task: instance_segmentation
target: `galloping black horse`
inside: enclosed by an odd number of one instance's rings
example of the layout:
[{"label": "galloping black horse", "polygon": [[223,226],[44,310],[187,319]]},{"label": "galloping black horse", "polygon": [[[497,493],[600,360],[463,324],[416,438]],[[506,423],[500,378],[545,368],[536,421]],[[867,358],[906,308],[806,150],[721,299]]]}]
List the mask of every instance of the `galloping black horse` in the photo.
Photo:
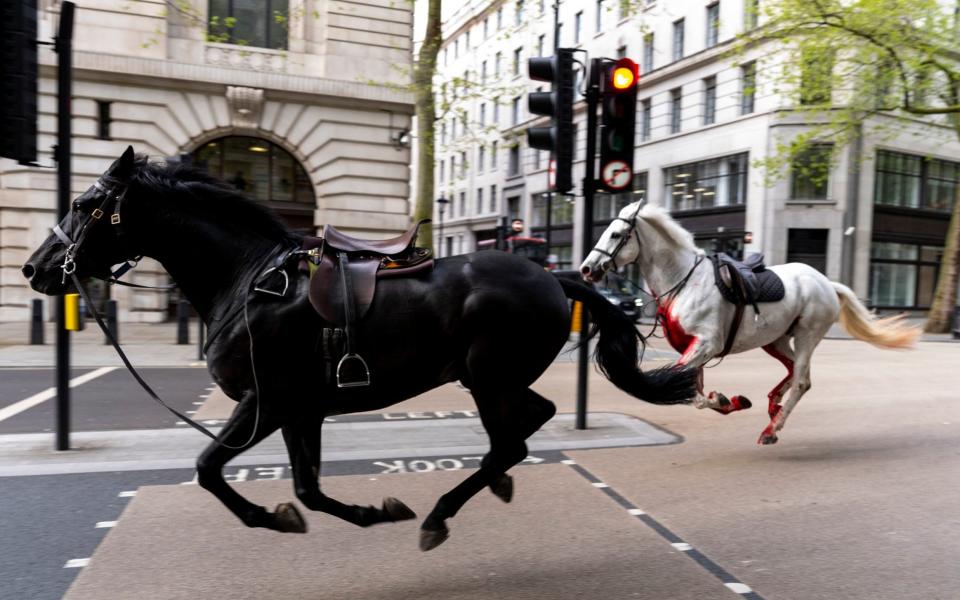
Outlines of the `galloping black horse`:
[{"label": "galloping black horse", "polygon": [[380,281],[370,310],[357,326],[356,338],[373,375],[370,386],[340,389],[321,375],[318,339],[325,324],[308,301],[306,279],[293,264],[287,267],[292,289],[282,297],[251,292],[252,283],[276,257],[302,241],[271,212],[206,174],[186,167],[151,164],[129,148],[90,189],[76,199],[69,213],[22,269],[35,291],[61,295],[70,285],[69,272],[81,277],[107,277],[111,266],[141,255],[155,258],[164,266],[215,336],[208,350],[208,365],[214,380],[238,406],[218,437],[198,458],[198,483],[218,497],[246,526],[305,533],[307,524],[292,503],[280,504],[273,513],[248,501],[226,484],[221,468],[241,452],[281,428],[291,462],[296,495],[307,508],[331,514],[362,527],[416,517],[401,501],[387,497],[382,507],[347,505],[324,495],[319,488],[321,426],[325,416],[381,409],[449,382],[460,381],[472,394],[491,443],[480,469],[440,499],[422,525],[420,547],[427,551],[447,539],[446,519],[454,516],[470,497],[487,486],[505,502],[512,497],[512,480],[505,472],[527,456],[525,440],[555,414],[555,406],[529,388],[562,349],[569,332],[568,297],[583,301],[599,329],[597,361],[610,381],[634,396],[659,404],[676,403],[693,396],[694,373],[680,370],[640,371],[637,364],[640,338],[632,322],[594,291],[580,283],[559,280],[530,261],[495,251],[439,259],[429,275]]}]

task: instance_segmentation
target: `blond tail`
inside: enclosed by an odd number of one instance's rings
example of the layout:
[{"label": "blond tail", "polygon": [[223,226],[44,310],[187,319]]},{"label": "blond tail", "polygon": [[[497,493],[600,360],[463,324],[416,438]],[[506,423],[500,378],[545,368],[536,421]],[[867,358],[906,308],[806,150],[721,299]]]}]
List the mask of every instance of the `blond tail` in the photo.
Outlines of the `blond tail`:
[{"label": "blond tail", "polygon": [[919,337],[921,332],[919,328],[909,325],[903,321],[904,315],[896,315],[889,317],[879,318],[862,304],[850,288],[840,283],[831,282],[839,296],[841,307],[839,322],[847,332],[856,338],[881,348],[908,348],[913,346]]}]

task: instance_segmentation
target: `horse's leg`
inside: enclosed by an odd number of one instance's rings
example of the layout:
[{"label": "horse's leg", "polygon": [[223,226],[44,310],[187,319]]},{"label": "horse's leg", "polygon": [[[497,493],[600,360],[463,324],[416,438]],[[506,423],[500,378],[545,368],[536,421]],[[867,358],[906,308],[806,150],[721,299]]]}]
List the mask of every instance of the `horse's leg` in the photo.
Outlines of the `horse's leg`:
[{"label": "horse's leg", "polygon": [[556,409],[553,403],[528,388],[517,392],[509,393],[473,390],[482,422],[490,438],[490,451],[481,462],[481,468],[441,497],[422,525],[420,547],[425,551],[432,549],[447,539],[449,532],[444,520],[454,517],[468,500],[488,485],[502,499],[508,502],[512,495],[512,480],[505,474],[508,469],[524,460],[527,455],[527,447],[524,440],[534,433],[555,414]]},{"label": "horse's leg", "polygon": [[789,373],[774,387],[768,395],[768,414],[772,420],[781,409],[780,401],[790,385],[791,380],[793,376],[795,356],[790,343],[790,336],[785,335],[770,344],[763,346],[762,349],[782,363]]},{"label": "horse's leg", "polygon": [[692,400],[692,404],[699,409],[709,408],[725,415],[733,412],[750,408],[753,404],[745,396],[734,396],[729,399],[721,393],[712,390],[708,395],[704,395],[704,379],[703,366],[721,350],[697,338],[693,340],[675,364],[677,366],[686,366],[698,369],[698,379],[697,394]]},{"label": "horse's leg", "polygon": [[213,494],[248,527],[262,527],[284,532],[305,533],[306,525],[296,508],[290,503],[279,504],[272,514],[263,507],[251,503],[225,483],[222,472],[224,465],[243,451],[252,447],[277,430],[280,425],[280,420],[276,410],[266,403],[258,405],[256,395],[247,392],[224,427],[217,441],[211,442],[199,457],[197,464],[198,484]]},{"label": "horse's leg", "polygon": [[381,508],[370,506],[347,505],[323,494],[319,486],[322,418],[312,422],[308,419],[305,425],[301,423],[286,425],[282,428],[284,438],[290,458],[296,496],[308,509],[333,515],[353,524],[364,527],[383,522],[393,522],[415,518],[416,514],[400,501],[394,498],[385,498]]},{"label": "horse's leg", "polygon": [[777,434],[783,427],[787,418],[801,398],[811,388],[810,373],[810,362],[814,349],[827,331],[813,331],[806,329],[799,329],[795,333],[794,339],[795,347],[795,356],[793,378],[786,400],[780,408],[771,418],[770,424],[765,428],[758,440],[759,444],[766,445],[776,443],[778,439]]}]

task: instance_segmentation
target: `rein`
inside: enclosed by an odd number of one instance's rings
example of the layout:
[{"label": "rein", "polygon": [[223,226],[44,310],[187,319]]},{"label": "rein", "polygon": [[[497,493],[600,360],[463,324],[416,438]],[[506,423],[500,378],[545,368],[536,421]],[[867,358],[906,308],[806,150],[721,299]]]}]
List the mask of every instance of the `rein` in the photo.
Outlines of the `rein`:
[{"label": "rein", "polygon": [[[221,321],[216,331],[212,332],[204,349],[208,349],[213,336],[218,334],[242,312],[249,341],[250,358],[257,399],[257,410],[253,428],[248,440],[239,446],[232,446],[224,443],[208,429],[164,402],[135,369],[102,318],[76,274],[76,256],[90,226],[103,216],[111,201],[115,201],[110,223],[117,227],[118,238],[122,238],[120,209],[128,189],[125,185],[122,192],[114,194],[112,188],[105,188],[98,179],[93,185],[106,196],[100,206],[90,213],[82,225],[76,240],[71,239],[58,224],[53,227],[53,232],[68,249],[61,267],[63,273],[62,284],[70,277],[99,326],[129,372],[153,400],[189,425],[225,448],[241,450],[249,446],[255,438],[259,424],[260,410],[259,386],[254,359],[254,344],[247,311],[251,289],[257,281],[276,267],[262,273],[262,267],[275,259],[276,252],[284,246],[279,242],[253,273],[252,278],[246,283],[243,302],[233,307],[226,318]],[[112,278],[105,281],[137,288],[156,289],[171,289],[177,286],[147,286],[123,282],[117,279],[135,266],[143,255],[125,261],[124,265],[111,273]],[[282,254],[282,261],[276,264],[282,265],[293,252],[291,250]],[[70,212],[79,207],[75,203]]]}]

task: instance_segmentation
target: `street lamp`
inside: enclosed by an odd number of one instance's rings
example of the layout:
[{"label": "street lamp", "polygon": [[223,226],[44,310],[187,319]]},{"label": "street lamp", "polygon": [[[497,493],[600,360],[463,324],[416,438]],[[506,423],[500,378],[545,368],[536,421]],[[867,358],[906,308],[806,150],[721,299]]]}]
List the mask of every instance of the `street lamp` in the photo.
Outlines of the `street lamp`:
[{"label": "street lamp", "polygon": [[451,201],[443,196],[434,201],[439,205],[439,209],[438,246],[436,253],[437,257],[442,257],[442,250],[444,243],[443,228],[445,208]]}]

